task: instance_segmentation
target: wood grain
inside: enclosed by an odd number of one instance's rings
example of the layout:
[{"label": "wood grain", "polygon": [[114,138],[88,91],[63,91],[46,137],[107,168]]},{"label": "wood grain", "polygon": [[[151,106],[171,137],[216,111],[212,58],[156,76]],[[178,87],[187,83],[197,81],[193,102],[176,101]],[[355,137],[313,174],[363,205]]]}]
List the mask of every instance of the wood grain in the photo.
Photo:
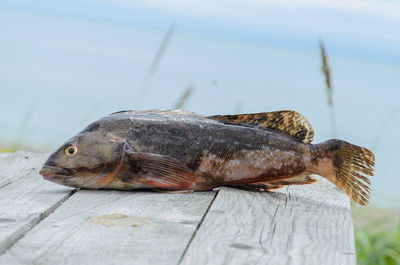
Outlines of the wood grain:
[{"label": "wood grain", "polygon": [[38,172],[40,167],[46,158],[48,154],[37,154],[33,155],[30,153],[20,152],[18,153],[0,157],[0,183],[3,183],[0,187],[0,254],[5,252],[9,248],[28,231],[44,218],[64,200],[70,196],[72,189],[56,185],[42,179]]},{"label": "wood grain", "polygon": [[261,192],[254,192],[229,188],[222,188],[215,200],[203,222],[183,257],[181,264],[308,264],[355,264],[355,253],[353,227],[349,199],[335,187],[324,180],[320,180],[317,184],[305,186],[295,186],[269,193]]},{"label": "wood grain", "polygon": [[214,197],[215,192],[208,192],[185,194],[171,194],[141,191],[133,192],[91,190],[79,190],[52,214],[41,222],[21,239],[8,251],[0,257],[0,264],[177,264],[203,215]]},{"label": "wood grain", "polygon": [[16,153],[0,153],[0,188],[11,183],[11,182],[32,172],[36,170],[37,174],[37,169],[44,161],[49,154],[43,154],[37,153],[33,154],[28,152],[18,152]]}]

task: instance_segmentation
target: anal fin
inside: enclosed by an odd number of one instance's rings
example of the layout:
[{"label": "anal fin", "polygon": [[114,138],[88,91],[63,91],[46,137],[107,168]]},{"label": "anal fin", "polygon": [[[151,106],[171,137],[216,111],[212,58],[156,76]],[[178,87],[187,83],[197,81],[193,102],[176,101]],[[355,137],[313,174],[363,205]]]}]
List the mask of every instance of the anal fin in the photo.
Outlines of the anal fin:
[{"label": "anal fin", "polygon": [[229,185],[232,187],[250,190],[261,191],[271,191],[277,189],[283,188],[286,186],[284,185],[279,185],[271,184],[268,182],[257,182],[255,183],[245,184]]},{"label": "anal fin", "polygon": [[273,181],[268,183],[278,185],[303,185],[312,184],[318,181],[314,176],[310,175],[306,175],[304,176],[299,176],[285,179]]},{"label": "anal fin", "polygon": [[194,193],[193,192],[195,191],[193,190],[172,190],[160,189],[154,188],[150,190],[159,192],[163,193],[178,194]]},{"label": "anal fin", "polygon": [[233,185],[233,187],[235,187],[253,190],[260,190],[269,191],[277,189],[283,188],[290,185],[301,185],[312,184],[318,181],[316,178],[311,175],[308,175],[304,176],[299,176],[282,179],[273,181],[257,182],[246,184]]}]

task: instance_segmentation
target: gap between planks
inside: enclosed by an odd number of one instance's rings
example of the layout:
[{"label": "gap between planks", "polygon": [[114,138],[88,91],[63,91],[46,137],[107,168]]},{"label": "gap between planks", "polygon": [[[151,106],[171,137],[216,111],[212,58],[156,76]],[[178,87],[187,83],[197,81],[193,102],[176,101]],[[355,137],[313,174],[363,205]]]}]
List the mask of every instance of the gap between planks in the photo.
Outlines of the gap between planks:
[{"label": "gap between planks", "polygon": [[33,219],[27,224],[26,225],[21,227],[13,233],[13,235],[8,238],[0,249],[0,255],[4,254],[6,252],[10,249],[21,239],[31,230],[52,213],[59,207],[67,200],[76,192],[77,192],[77,189],[73,189],[66,195],[48,209],[42,213],[37,217]]},{"label": "gap between planks", "polygon": [[190,245],[195,237],[197,232],[202,224],[210,209],[219,193],[219,190],[217,190],[214,196],[206,210],[203,215],[199,223],[196,228],[196,229],[193,233],[191,238],[190,239],[183,252],[180,259],[179,260],[177,264],[181,264],[186,253]]}]

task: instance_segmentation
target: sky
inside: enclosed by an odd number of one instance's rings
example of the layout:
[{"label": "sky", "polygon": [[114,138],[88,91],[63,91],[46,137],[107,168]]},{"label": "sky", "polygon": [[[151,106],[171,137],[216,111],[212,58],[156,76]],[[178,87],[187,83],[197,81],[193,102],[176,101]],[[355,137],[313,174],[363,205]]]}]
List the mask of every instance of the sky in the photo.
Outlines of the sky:
[{"label": "sky", "polygon": [[[396,1],[290,1],[257,0],[241,1],[126,1],[118,0],[57,2],[53,1],[0,0],[0,108],[0,145],[8,146],[20,143],[27,147],[43,150],[52,150],[91,122],[109,113],[125,109],[172,108],[187,86],[195,88],[184,109],[207,115],[238,112],[254,112],[293,109],[303,113],[312,123],[316,132],[316,143],[335,137],[375,150],[377,159],[376,176],[373,182],[380,199],[384,203],[397,196],[399,183],[396,166],[400,161],[397,151],[400,147],[397,135],[399,129],[400,39],[400,4]],[[321,67],[319,44],[321,38],[325,44],[332,73],[337,131],[333,134]],[[148,73],[161,42],[171,27],[175,29],[158,66],[150,78]]]}]

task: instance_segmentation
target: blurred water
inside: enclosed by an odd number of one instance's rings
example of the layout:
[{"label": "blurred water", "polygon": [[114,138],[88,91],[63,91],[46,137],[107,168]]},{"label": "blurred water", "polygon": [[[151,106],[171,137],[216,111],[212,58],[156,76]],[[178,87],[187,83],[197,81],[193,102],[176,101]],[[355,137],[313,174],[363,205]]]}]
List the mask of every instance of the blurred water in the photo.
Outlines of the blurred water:
[{"label": "blurred water", "polygon": [[[194,85],[194,91],[186,106],[188,110],[204,114],[231,113],[241,105],[241,112],[255,112],[285,109],[294,109],[304,114],[314,126],[317,142],[332,138],[330,113],[328,109],[319,53],[318,37],[324,37],[332,71],[337,124],[337,137],[355,144],[376,149],[376,177],[372,178],[374,189],[373,202],[400,208],[398,189],[400,182],[396,166],[400,161],[397,152],[400,148],[398,138],[400,105],[398,101],[400,80],[399,37],[394,36],[400,23],[391,17],[377,22],[370,16],[338,10],[321,13],[324,9],[310,9],[307,16],[300,16],[292,10],[274,6],[264,11],[272,16],[264,19],[275,22],[272,26],[262,19],[259,10],[259,24],[246,17],[238,21],[224,15],[219,19],[203,17],[207,12],[197,15],[182,12],[130,5],[102,3],[98,4],[88,1],[74,1],[61,7],[46,1],[32,3],[23,1],[0,3],[0,82],[0,141],[7,143],[20,142],[27,146],[43,149],[52,149],[80,130],[90,122],[114,111],[134,108],[145,81],[147,72],[167,28],[175,21],[177,27],[165,54],[140,103],[140,109],[171,108],[188,85]],[[278,8],[282,17],[276,15],[273,8]],[[296,14],[293,21],[287,19]]]}]

